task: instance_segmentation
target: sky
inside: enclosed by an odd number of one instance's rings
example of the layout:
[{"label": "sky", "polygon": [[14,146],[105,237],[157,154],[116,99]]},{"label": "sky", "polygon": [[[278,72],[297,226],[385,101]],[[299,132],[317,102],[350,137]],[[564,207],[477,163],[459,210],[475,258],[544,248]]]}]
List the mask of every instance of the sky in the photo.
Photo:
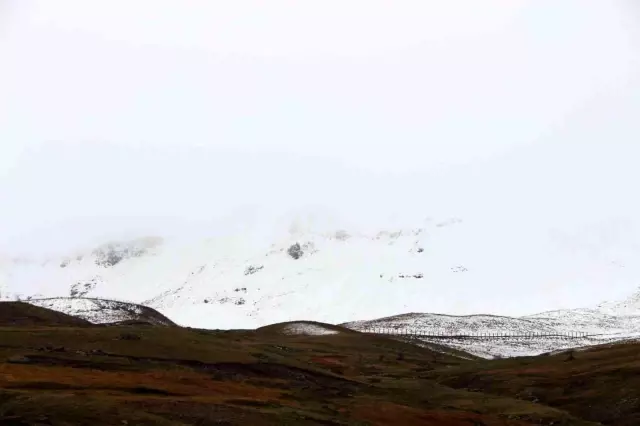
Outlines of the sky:
[{"label": "sky", "polygon": [[329,206],[362,221],[374,221],[377,212],[449,216],[473,216],[506,229],[528,227],[544,230],[590,229],[637,223],[640,211],[637,196],[640,120],[640,8],[633,0],[599,0],[375,1],[143,1],[0,0],[0,251],[54,250],[119,233],[160,233],[187,223],[205,227],[211,220],[255,205],[286,209],[306,205]]}]

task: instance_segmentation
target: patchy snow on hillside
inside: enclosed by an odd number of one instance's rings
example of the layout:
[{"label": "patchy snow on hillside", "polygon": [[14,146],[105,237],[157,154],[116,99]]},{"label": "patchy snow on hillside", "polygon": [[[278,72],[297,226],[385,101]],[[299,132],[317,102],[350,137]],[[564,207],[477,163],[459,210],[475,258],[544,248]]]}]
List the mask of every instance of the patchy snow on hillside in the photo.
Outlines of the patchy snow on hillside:
[{"label": "patchy snow on hillside", "polygon": [[295,335],[307,335],[311,336],[318,335],[329,335],[338,334],[339,332],[326,327],[316,324],[304,322],[298,322],[296,323],[292,323],[286,324],[283,328],[284,334]]},{"label": "patchy snow on hillside", "polygon": [[420,339],[426,342],[437,343],[470,353],[485,358],[500,358],[524,356],[534,356],[557,351],[562,351],[570,349],[581,348],[610,343],[619,342],[626,339],[620,337],[608,336],[596,336],[592,337],[576,338],[552,337],[528,338],[475,339]]},{"label": "patchy snow on hillside", "polygon": [[172,322],[145,307],[136,304],[119,301],[97,299],[79,298],[51,298],[47,299],[29,299],[24,301],[33,305],[54,310],[85,319],[95,324],[101,324],[132,320],[142,320],[161,325],[171,325]]},{"label": "patchy snow on hillside", "polygon": [[[356,321],[340,325],[359,331],[388,333],[404,340],[435,343],[441,344],[479,356],[488,358],[499,357],[530,356],[560,350],[610,343],[640,336],[640,315],[612,315],[610,309],[605,312],[595,309],[559,310],[521,317],[506,317],[487,315],[456,316],[433,314],[407,314],[366,321]],[[488,337],[454,338],[403,337],[402,333],[449,336],[476,336],[484,334],[515,337]]]}]

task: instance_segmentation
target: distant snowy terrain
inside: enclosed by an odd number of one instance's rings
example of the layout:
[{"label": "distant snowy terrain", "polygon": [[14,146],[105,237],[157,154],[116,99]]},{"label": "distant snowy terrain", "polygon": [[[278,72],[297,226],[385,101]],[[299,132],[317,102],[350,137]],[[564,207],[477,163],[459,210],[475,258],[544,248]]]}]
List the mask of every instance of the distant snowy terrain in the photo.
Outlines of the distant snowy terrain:
[{"label": "distant snowy terrain", "polygon": [[[468,339],[464,340],[454,339],[423,339],[413,340],[413,343],[420,345],[427,345],[430,343],[435,343],[464,351],[483,358],[501,358],[523,356],[533,356],[548,353],[560,352],[566,350],[579,350],[584,347],[590,347],[596,345],[619,342],[625,340],[620,337],[610,337],[603,336],[599,337],[590,337],[574,339],[560,338],[524,338],[486,339]],[[634,334],[640,338],[640,332]]]},{"label": "distant snowy terrain", "polygon": [[[126,301],[150,306],[182,325],[206,328],[253,328],[274,323],[301,320],[331,323],[387,317],[407,312],[439,312],[458,315],[488,313],[520,318],[478,317],[462,321],[438,316],[439,326],[489,330],[506,328],[527,330],[568,329],[627,334],[638,327],[634,315],[638,313],[638,302],[620,297],[637,290],[640,272],[633,261],[634,250],[626,240],[593,256],[580,243],[582,235],[556,232],[540,233],[539,229],[488,219],[484,222],[452,216],[392,219],[377,227],[372,220],[365,225],[342,220],[326,211],[307,211],[278,215],[257,210],[230,218],[222,232],[199,238],[144,238],[110,243],[61,256],[42,259],[0,257],[0,299],[68,297],[84,297]],[[598,303],[610,299],[627,300],[623,302]],[[527,229],[518,235],[514,229]]]},{"label": "distant snowy terrain", "polygon": [[[557,350],[608,343],[636,337],[640,337],[640,314],[630,315],[624,311],[617,315],[610,309],[606,311],[599,309],[573,309],[554,311],[520,317],[507,317],[488,315],[455,316],[434,314],[407,314],[366,321],[356,321],[340,325],[359,331],[373,331],[382,327],[388,333],[414,333],[457,336],[487,334],[502,336],[525,336],[533,334],[546,335],[544,337],[455,338],[410,338],[417,343],[439,343],[483,357],[500,357],[536,355]],[[607,306],[628,305],[624,302],[606,304]],[[579,337],[567,337],[577,333],[585,336]],[[634,294],[630,299],[635,299],[638,294]]]}]

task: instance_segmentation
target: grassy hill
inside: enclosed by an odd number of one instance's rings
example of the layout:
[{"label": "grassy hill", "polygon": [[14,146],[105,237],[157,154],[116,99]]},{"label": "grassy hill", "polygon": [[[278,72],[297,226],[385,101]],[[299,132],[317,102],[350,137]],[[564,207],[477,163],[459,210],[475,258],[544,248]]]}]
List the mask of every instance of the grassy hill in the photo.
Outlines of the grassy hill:
[{"label": "grassy hill", "polygon": [[[636,406],[640,391],[633,378],[622,391],[620,378],[633,374],[640,346],[630,344],[577,352],[574,361],[564,361],[568,355],[488,361],[465,355],[443,353],[437,348],[425,348],[379,336],[364,334],[324,324],[303,322],[278,324],[258,330],[221,331],[170,327],[151,327],[133,322],[126,325],[92,326],[55,322],[16,326],[5,321],[0,328],[0,424],[13,425],[370,425],[516,426],[533,425],[637,425]],[[291,326],[313,326],[312,330],[327,330],[331,333],[291,333]]]},{"label": "grassy hill", "polygon": [[449,387],[502,396],[512,396],[565,410],[578,416],[608,425],[625,426],[634,426],[640,424],[640,345],[636,342],[597,346],[577,351],[567,351],[547,356],[527,357],[461,365],[445,370],[434,370],[427,377]]}]

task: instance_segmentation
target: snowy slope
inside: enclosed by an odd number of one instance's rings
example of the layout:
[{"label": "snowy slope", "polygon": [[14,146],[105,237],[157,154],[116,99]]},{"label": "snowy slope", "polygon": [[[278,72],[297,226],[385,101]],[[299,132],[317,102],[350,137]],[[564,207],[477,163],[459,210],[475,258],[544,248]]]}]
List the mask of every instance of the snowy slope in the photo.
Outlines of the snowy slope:
[{"label": "snowy slope", "polygon": [[160,314],[156,311],[145,306],[119,301],[85,298],[49,298],[47,299],[33,299],[25,300],[30,304],[54,310],[85,319],[95,324],[102,324],[119,322],[124,321],[143,321],[157,325],[174,325],[172,321]]},{"label": "snowy slope", "polygon": [[[521,338],[489,339],[469,339],[465,340],[455,339],[417,339],[409,340],[415,344],[428,346],[429,343],[435,343],[446,346],[488,359],[524,356],[534,356],[548,353],[552,353],[572,349],[578,350],[596,345],[615,343],[629,340],[618,337],[597,336],[573,339],[556,337],[542,338]],[[640,333],[636,333],[635,336],[640,336]]]},{"label": "snowy slope", "polygon": [[[616,307],[629,307],[638,295],[634,294],[623,301],[604,303],[592,308],[550,311],[521,317],[510,317],[486,315],[455,316],[423,313],[406,314],[366,321],[349,322],[341,325],[359,331],[369,331],[375,327],[384,327],[387,332],[395,333],[410,332],[424,334],[436,334],[453,336],[486,334],[516,336],[535,334],[558,335],[549,337],[505,337],[493,339],[481,338],[458,339],[454,338],[413,338],[416,343],[439,343],[483,357],[501,357],[537,355],[548,352],[620,341],[640,336],[640,316],[638,311],[621,310],[617,311]],[[564,336],[579,333],[586,336],[577,338]]]},{"label": "snowy slope", "polygon": [[329,335],[338,334],[339,332],[335,330],[316,324],[305,322],[294,322],[288,324],[283,327],[283,333],[291,335],[306,335],[310,336],[319,335]]},{"label": "snowy slope", "polygon": [[629,297],[619,301],[610,301],[604,302],[598,305],[597,308],[600,311],[612,314],[613,315],[635,315],[640,314],[640,290],[638,290]]},{"label": "snowy slope", "polygon": [[[624,269],[612,264],[609,258],[586,257],[573,246],[558,243],[558,233],[550,234],[549,238],[518,235],[513,234],[511,225],[494,222],[454,217],[422,218],[413,211],[410,218],[392,218],[379,224],[372,220],[365,225],[346,221],[319,208],[307,211],[283,214],[253,210],[232,217],[210,237],[186,238],[147,238],[116,242],[54,258],[40,259],[16,259],[6,256],[0,259],[0,298],[7,300],[30,297],[88,297],[130,301],[153,307],[180,324],[208,328],[251,328],[279,322],[302,320],[337,323],[363,318],[379,318],[406,312],[442,312],[459,315],[487,312],[498,315],[521,316],[543,311],[590,306],[618,295],[636,290],[640,272],[630,262]],[[526,245],[528,250],[540,254],[534,258],[519,255],[515,244]],[[555,327],[552,313],[548,319],[536,319],[538,327]],[[480,326],[492,329],[495,318],[480,321]],[[571,320],[579,321],[584,314],[575,311]],[[493,250],[486,250],[485,243],[490,240]],[[624,320],[617,328],[627,330]],[[521,318],[519,324],[527,325],[527,318]],[[612,321],[603,317],[597,321]]]}]

